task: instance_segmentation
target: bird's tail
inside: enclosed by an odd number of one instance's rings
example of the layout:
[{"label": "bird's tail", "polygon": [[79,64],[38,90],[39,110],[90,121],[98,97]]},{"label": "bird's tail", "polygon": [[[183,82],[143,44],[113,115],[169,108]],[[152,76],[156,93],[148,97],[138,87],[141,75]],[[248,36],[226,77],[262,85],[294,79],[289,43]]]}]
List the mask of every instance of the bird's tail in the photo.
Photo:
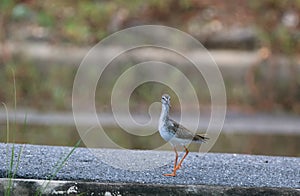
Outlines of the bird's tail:
[{"label": "bird's tail", "polygon": [[195,142],[204,143],[208,140],[209,140],[208,136],[207,138],[205,134],[198,134],[194,136],[193,141]]}]

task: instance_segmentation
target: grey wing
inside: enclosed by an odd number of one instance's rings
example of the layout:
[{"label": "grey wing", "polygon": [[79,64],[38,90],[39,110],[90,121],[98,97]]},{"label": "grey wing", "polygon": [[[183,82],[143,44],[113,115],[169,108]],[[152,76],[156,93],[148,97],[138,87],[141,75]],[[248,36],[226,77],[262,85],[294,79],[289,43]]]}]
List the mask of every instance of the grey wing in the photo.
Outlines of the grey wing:
[{"label": "grey wing", "polygon": [[171,119],[170,120],[170,121],[174,130],[175,130],[175,134],[178,138],[187,139],[192,139],[194,136],[195,135],[186,128],[181,125],[175,121]]},{"label": "grey wing", "polygon": [[175,121],[171,119],[170,120],[171,126],[174,131],[175,131],[175,135],[179,138],[185,139],[189,139],[195,141],[199,141],[204,142],[209,139],[210,138],[208,138],[204,136],[199,134],[193,133],[186,128]]}]

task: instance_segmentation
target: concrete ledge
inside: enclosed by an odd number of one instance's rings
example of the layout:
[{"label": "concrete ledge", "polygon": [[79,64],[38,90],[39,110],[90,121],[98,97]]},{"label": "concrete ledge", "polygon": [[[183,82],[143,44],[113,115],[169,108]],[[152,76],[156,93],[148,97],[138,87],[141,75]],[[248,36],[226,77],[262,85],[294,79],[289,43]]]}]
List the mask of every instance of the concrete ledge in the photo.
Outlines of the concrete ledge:
[{"label": "concrete ledge", "polygon": [[[190,153],[176,177],[165,177],[161,174],[170,172],[172,169],[172,162],[157,168],[140,171],[132,171],[115,168],[101,161],[91,153],[89,149],[82,148],[78,148],[71,156],[63,168],[62,168],[48,187],[47,194],[54,194],[54,191],[62,191],[58,193],[66,193],[73,186],[80,193],[97,193],[115,195],[112,193],[129,194],[139,194],[148,193],[154,195],[162,193],[178,195],[179,194],[201,194],[205,195],[213,193],[227,195],[237,194],[244,195],[266,194],[273,195],[300,195],[300,158],[292,157],[280,157],[227,154],[209,153],[202,156],[198,153]],[[26,145],[23,150],[17,173],[14,181],[15,187],[22,186],[28,186],[35,191],[41,183],[53,170],[57,161],[61,160],[72,149],[68,147],[54,147],[46,146]],[[134,164],[139,160],[139,156],[150,160],[170,158],[173,159],[175,153],[162,151],[141,151],[102,149],[97,150],[100,154],[113,156],[120,154],[124,155]],[[7,181],[6,177],[8,168],[7,157],[10,153],[6,149],[11,149],[12,144],[0,144],[0,178],[4,178],[0,181],[2,191]],[[18,152],[22,145],[15,145],[15,161]],[[131,158],[136,156],[136,160]]]},{"label": "concrete ledge", "polygon": [[[86,182],[62,181],[51,181],[46,189],[43,190],[43,195],[102,195],[106,196],[119,195],[206,195],[270,195],[300,195],[300,190],[288,188],[269,188],[263,187],[259,188],[255,187],[227,187],[219,186],[197,185],[167,185],[149,184],[127,183],[108,183]],[[15,188],[12,193],[15,195],[34,195],[42,188],[43,180],[14,179],[12,184]],[[9,183],[9,179],[0,179],[0,194],[4,195],[4,185]]]}]

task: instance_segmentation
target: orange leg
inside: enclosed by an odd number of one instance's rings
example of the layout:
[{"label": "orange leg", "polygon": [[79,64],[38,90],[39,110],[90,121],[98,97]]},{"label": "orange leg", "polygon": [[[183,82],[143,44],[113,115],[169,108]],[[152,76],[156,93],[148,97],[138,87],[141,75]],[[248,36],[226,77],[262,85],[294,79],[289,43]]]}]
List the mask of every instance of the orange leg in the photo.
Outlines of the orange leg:
[{"label": "orange leg", "polygon": [[180,168],[183,161],[185,159],[189,152],[187,148],[184,146],[186,153],[185,154],[179,163],[174,169],[175,171],[179,169]]},{"label": "orange leg", "polygon": [[177,168],[176,170],[178,158],[178,153],[175,147],[174,146],[174,150],[176,154],[174,165],[173,173],[168,174],[164,174],[164,176],[176,176],[176,172]]}]

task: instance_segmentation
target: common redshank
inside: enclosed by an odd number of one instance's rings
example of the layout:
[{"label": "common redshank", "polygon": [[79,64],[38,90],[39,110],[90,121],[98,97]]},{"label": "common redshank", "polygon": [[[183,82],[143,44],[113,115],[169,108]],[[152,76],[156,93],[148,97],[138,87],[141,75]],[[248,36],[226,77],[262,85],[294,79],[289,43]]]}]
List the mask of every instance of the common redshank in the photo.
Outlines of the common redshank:
[{"label": "common redshank", "polygon": [[[159,122],[159,130],[160,134],[163,139],[171,144],[174,150],[176,155],[175,157],[174,168],[172,173],[164,174],[166,176],[176,176],[176,172],[181,166],[184,159],[185,159],[189,152],[188,148],[185,146],[192,142],[197,143],[201,143],[206,142],[209,138],[199,134],[195,134],[190,131],[175,121],[169,118],[170,102],[170,96],[167,94],[163,94],[161,100],[162,104],[162,108],[160,117]],[[178,159],[178,153],[176,147],[178,147],[179,146],[183,146],[185,150],[185,153],[183,157],[180,161],[178,165],[177,163]]]}]

